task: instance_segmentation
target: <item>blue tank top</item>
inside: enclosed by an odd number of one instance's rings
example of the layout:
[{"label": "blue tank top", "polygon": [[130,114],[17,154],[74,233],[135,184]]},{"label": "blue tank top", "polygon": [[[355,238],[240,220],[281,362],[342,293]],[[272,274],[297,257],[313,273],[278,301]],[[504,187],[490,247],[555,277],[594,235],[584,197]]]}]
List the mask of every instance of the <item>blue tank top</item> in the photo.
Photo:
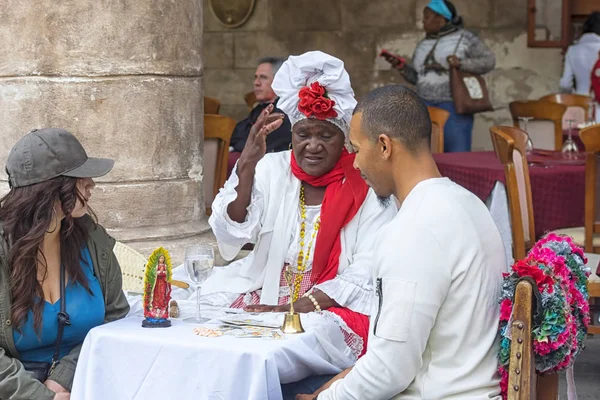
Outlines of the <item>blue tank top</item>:
[{"label": "blue tank top", "polygon": [[[93,265],[87,245],[82,251],[83,260],[81,267],[88,281],[92,295],[81,285],[69,280],[65,289],[66,295],[66,310],[69,315],[71,324],[65,327],[60,352],[60,358],[66,355],[77,345],[81,344],[89,331],[93,328],[103,323],[105,314],[104,299],[100,284],[93,271]],[[33,314],[31,310],[27,313],[27,318],[20,333],[14,328],[13,333],[14,341],[21,360],[25,361],[46,362],[50,363],[55,350],[55,346],[58,329],[57,315],[60,310],[60,299],[53,304],[45,300],[42,315],[42,329],[39,338],[33,327]]]}]

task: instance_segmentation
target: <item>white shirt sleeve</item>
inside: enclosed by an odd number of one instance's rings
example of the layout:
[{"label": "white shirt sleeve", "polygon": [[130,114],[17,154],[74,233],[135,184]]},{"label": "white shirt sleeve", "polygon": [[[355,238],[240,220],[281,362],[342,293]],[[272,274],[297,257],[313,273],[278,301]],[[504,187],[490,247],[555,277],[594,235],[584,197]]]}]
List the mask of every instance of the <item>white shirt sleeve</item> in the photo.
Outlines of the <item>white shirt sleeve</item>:
[{"label": "white shirt sleeve", "polygon": [[356,242],[353,250],[348,252],[351,256],[350,264],[345,268],[332,280],[316,285],[314,289],[319,289],[341,306],[362,314],[370,315],[374,291],[372,279],[373,257],[373,250],[375,246],[377,234],[381,228],[392,220],[398,211],[394,202],[384,209],[378,203],[375,195],[370,191],[359,216],[359,224]]},{"label": "white shirt sleeve", "polygon": [[236,189],[239,184],[239,179],[237,175],[237,163],[230,177],[214,199],[212,206],[212,213],[209,219],[209,223],[216,237],[220,253],[225,260],[229,261],[235,258],[245,244],[250,243],[256,243],[261,227],[261,219],[265,206],[265,193],[260,181],[260,177],[264,172],[260,167],[260,162],[256,169],[250,204],[247,209],[248,211],[245,221],[241,224],[234,221],[229,217],[227,209],[229,205],[237,198],[237,193]]},{"label": "white shirt sleeve", "polygon": [[426,229],[415,225],[404,227],[401,232],[391,226],[380,234],[381,243],[375,251],[377,298],[377,314],[371,316],[370,334],[367,352],[356,364],[352,371],[343,379],[334,383],[330,388],[319,395],[318,400],[349,400],[354,399],[387,400],[404,391],[415,378],[423,362],[422,357],[439,310],[450,288],[451,279],[442,250],[436,240]]},{"label": "white shirt sleeve", "polygon": [[573,91],[574,87],[574,72],[573,68],[571,64],[572,51],[572,47],[569,47],[565,56],[564,69],[563,74],[560,80],[560,84],[559,85],[561,89],[569,93]]},{"label": "white shirt sleeve", "polygon": [[371,280],[370,272],[364,266],[353,264],[340,273],[332,280],[314,286],[315,289],[319,289],[330,298],[334,300],[341,306],[362,314],[369,315],[373,296],[373,286]]}]

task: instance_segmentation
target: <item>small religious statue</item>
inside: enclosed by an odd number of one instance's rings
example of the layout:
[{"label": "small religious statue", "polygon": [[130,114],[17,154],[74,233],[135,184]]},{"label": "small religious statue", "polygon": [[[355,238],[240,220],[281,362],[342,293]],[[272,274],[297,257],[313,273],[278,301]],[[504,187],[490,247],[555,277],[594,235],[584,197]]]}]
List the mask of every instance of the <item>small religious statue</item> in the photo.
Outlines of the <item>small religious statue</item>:
[{"label": "small religious statue", "polygon": [[141,326],[150,328],[161,327],[171,327],[171,322],[169,319],[169,307],[171,291],[171,285],[172,269],[170,256],[166,249],[160,247],[152,253],[148,260],[144,280],[144,289],[143,302],[145,318]]},{"label": "small religious statue", "polygon": [[284,272],[284,276],[287,283],[289,287],[290,293],[290,311],[284,315],[284,321],[281,329],[283,333],[293,334],[305,332],[301,324],[300,315],[295,312],[293,304],[294,294],[294,276],[290,266],[286,265]]}]

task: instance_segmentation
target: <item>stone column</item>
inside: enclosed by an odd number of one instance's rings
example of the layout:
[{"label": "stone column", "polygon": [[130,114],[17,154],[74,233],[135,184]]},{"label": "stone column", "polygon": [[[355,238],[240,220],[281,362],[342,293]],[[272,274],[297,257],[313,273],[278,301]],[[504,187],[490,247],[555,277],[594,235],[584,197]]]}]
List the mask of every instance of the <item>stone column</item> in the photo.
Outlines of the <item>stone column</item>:
[{"label": "stone column", "polygon": [[[37,1],[5,0],[0,3],[0,119],[2,132],[0,136],[0,163],[4,166],[8,151],[17,140],[32,128],[62,127],[77,135],[90,155],[110,157],[116,160],[115,168],[108,176],[99,179],[91,203],[100,221],[116,238],[148,252],[153,246],[196,237],[207,230],[202,193],[202,126],[203,122],[202,51],[202,0],[60,0],[41,0]],[[2,167],[0,174],[1,193],[7,191],[6,176]]]}]

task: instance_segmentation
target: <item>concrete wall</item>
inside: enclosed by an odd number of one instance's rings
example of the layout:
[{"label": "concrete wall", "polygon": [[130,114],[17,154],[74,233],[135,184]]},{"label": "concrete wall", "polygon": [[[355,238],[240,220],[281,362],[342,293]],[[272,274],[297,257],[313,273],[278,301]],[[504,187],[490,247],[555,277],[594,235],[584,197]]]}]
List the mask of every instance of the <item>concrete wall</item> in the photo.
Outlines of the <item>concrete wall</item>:
[{"label": "concrete wall", "polygon": [[[240,119],[248,112],[242,96],[251,90],[256,59],[265,55],[286,56],[310,50],[322,50],[345,60],[357,97],[380,85],[404,82],[399,73],[390,69],[389,64],[377,57],[379,50],[383,48],[410,58],[417,42],[423,38],[421,14],[428,0],[258,0],[253,14],[244,26],[234,29],[223,28],[209,11],[205,0],[204,31],[205,94],[219,99],[223,104],[221,113]],[[526,0],[454,0],[455,4],[462,15],[468,28],[478,33],[497,55],[497,69],[486,77],[496,111],[477,115],[473,138],[473,150],[492,149],[488,130],[491,125],[511,123],[506,104],[516,99],[536,98],[557,90],[562,67],[561,49],[527,49],[526,24]]]},{"label": "concrete wall", "polygon": [[[202,193],[202,69],[202,1],[123,0],[41,0],[33,2],[18,0],[2,0],[0,5],[0,120],[3,124],[0,139],[0,164],[4,165],[6,156],[14,143],[32,128],[61,127],[68,129],[78,137],[90,155],[115,158],[115,170],[100,180],[91,201],[100,221],[119,239],[126,241],[157,241],[198,235],[207,230]],[[0,193],[8,190],[3,167],[0,171]]]}]

